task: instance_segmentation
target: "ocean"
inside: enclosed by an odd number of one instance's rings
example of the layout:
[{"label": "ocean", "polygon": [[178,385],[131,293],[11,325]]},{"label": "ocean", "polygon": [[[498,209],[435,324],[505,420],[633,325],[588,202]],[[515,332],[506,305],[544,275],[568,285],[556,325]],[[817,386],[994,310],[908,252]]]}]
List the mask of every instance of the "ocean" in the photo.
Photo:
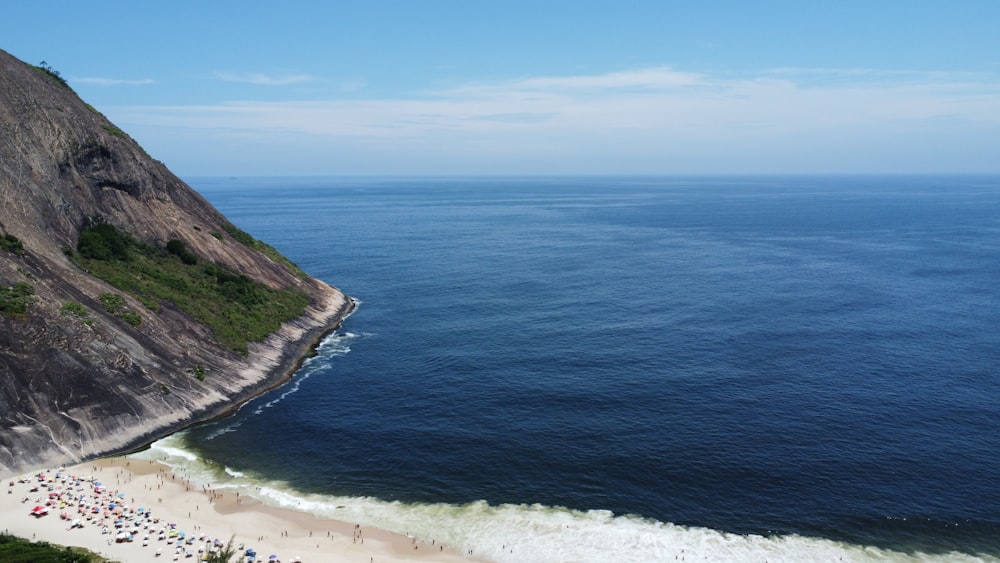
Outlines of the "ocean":
[{"label": "ocean", "polygon": [[612,561],[1000,560],[1000,176],[482,177],[460,178],[191,178],[187,181],[238,226],[357,300],[360,306],[283,387],[246,405],[232,416],[173,435],[142,452],[211,482],[280,505],[426,538],[499,562]]}]

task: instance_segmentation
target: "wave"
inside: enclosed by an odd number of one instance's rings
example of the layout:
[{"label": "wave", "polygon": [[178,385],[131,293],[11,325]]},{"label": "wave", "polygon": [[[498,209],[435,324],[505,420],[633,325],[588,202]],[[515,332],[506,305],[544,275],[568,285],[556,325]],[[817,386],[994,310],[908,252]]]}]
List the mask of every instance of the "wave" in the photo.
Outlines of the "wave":
[{"label": "wave", "polygon": [[380,528],[455,547],[461,552],[501,563],[604,562],[610,559],[622,563],[660,561],[896,561],[902,562],[923,561],[1000,561],[994,557],[952,552],[940,554],[906,553],[812,537],[793,535],[762,536],[733,534],[706,528],[688,527],[630,515],[620,516],[604,510],[583,511],[537,504],[514,504],[492,505],[482,500],[465,504],[392,502],[370,497],[354,497],[303,493],[280,481],[247,471],[204,461],[183,446],[183,433],[153,443],[148,449],[133,456],[163,462],[177,473],[212,485],[215,489],[245,494],[269,505],[297,510],[325,518]]},{"label": "wave", "polygon": [[301,383],[328,365],[330,359],[351,352],[350,342],[360,337],[370,335],[347,332],[345,333],[332,333],[324,338],[316,348],[313,356],[305,359],[290,381],[285,386],[277,397],[266,400],[259,399],[248,403],[233,415],[229,423],[220,425],[205,436],[203,440],[212,440],[224,434],[238,430],[250,416],[262,415],[266,409],[272,408],[290,395],[299,391],[301,387]]}]

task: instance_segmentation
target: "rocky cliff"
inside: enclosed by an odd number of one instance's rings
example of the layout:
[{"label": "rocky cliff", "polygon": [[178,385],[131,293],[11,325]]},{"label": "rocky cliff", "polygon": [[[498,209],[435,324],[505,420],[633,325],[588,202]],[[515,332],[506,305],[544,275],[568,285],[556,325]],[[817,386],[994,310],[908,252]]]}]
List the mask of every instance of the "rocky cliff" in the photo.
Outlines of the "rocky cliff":
[{"label": "rocky cliff", "polygon": [[[214,417],[286,379],[319,338],[348,315],[351,301],[335,289],[288,266],[283,260],[233,237],[233,226],[210,204],[76,94],[50,69],[34,67],[0,50],[0,289],[9,300],[23,294],[24,307],[0,312],[0,475],[82,460],[139,446],[191,423]],[[218,343],[211,329],[167,301],[151,305],[87,273],[73,257],[82,229],[99,220],[156,249],[177,240],[202,263],[215,264],[274,289],[297,288],[310,298],[305,312],[259,342],[251,342],[244,353]],[[129,311],[138,311],[136,322],[127,322],[101,301],[104,295],[120,295]]]}]

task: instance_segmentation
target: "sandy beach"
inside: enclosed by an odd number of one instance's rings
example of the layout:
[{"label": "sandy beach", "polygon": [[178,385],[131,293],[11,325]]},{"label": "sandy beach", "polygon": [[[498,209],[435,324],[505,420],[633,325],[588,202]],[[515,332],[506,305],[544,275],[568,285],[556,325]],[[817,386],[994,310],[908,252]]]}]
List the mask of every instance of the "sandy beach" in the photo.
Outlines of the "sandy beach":
[{"label": "sandy beach", "polygon": [[352,523],[319,519],[310,514],[269,506],[249,497],[212,490],[210,483],[196,483],[172,472],[171,468],[158,462],[120,456],[68,467],[42,470],[4,479],[0,507],[0,530],[29,539],[63,545],[81,546],[120,563],[168,561],[198,561],[218,543],[225,544],[231,538],[245,556],[248,548],[256,554],[253,561],[308,562],[379,562],[423,561],[454,562],[475,560],[438,543],[432,538],[417,538]]}]

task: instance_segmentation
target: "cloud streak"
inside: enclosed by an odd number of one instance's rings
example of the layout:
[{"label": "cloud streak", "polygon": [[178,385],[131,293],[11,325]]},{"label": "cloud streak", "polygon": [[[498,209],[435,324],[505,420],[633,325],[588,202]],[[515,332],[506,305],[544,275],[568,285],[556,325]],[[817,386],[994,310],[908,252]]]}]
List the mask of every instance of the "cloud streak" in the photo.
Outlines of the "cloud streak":
[{"label": "cloud streak", "polygon": [[144,79],[120,79],[100,77],[79,77],[75,78],[71,78],[70,81],[76,83],[97,85],[100,86],[138,85],[144,85],[153,84],[154,80],[148,78]]},{"label": "cloud streak", "polygon": [[238,73],[216,72],[215,77],[221,81],[267,86],[281,86],[308,82],[313,80],[312,76],[305,74],[284,75],[280,76],[273,76],[262,73]]},{"label": "cloud streak", "polygon": [[[694,155],[727,154],[746,159],[763,154],[775,159],[792,154],[806,154],[810,143],[819,151],[857,154],[866,143],[871,154],[923,141],[928,148],[943,123],[951,136],[966,129],[1000,141],[1000,80],[991,75],[904,73],[900,75],[851,70],[838,73],[813,69],[783,69],[736,77],[675,71],[663,66],[600,74],[527,78],[502,82],[469,84],[446,90],[425,91],[406,98],[299,101],[248,101],[190,106],[135,106],[110,109],[119,123],[166,128],[222,131],[261,138],[307,136],[311,144],[325,139],[423,151],[429,146],[448,148],[456,154],[469,154],[478,150],[509,154],[543,151],[564,154],[598,151],[631,156],[641,154],[665,160]],[[838,74],[836,80],[815,80],[816,75]]]},{"label": "cloud streak", "polygon": [[[721,129],[744,129],[755,124],[763,130],[861,127],[879,122],[952,117],[1000,125],[1000,80],[948,80],[936,75],[932,80],[870,83],[858,80],[820,86],[799,84],[790,72],[735,79],[716,78],[656,68],[602,75],[534,78],[504,83],[471,85],[404,98],[380,100],[357,99],[317,101],[247,101],[195,106],[139,106],[116,108],[117,112],[129,115],[129,120],[189,127],[226,127],[240,129],[279,129],[329,135],[416,136],[433,129],[475,131],[503,129],[587,131],[632,130],[694,131],[706,127]],[[293,78],[260,80],[265,84],[292,83]]]}]

